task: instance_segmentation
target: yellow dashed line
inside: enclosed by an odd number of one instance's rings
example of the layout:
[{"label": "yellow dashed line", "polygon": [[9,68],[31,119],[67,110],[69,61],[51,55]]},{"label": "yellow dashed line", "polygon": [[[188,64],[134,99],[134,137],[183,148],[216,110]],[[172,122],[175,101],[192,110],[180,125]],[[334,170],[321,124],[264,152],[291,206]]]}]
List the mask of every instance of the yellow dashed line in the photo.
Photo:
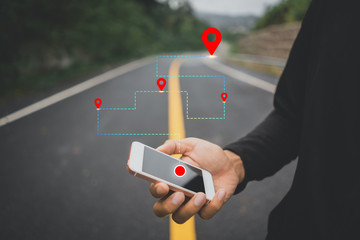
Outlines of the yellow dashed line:
[{"label": "yellow dashed line", "polygon": [[[176,135],[169,135],[169,139],[180,139],[185,138],[185,130],[183,110],[182,104],[180,82],[178,77],[169,77],[168,84],[168,90],[173,92],[168,92],[168,99],[169,129],[169,133],[176,133]],[[196,240],[195,223],[194,216],[185,223],[180,225],[174,222],[170,216],[170,240]],[[179,76],[180,68],[182,61],[176,58],[172,63],[170,67],[169,74],[171,76]],[[177,154],[176,157],[180,157]]]}]

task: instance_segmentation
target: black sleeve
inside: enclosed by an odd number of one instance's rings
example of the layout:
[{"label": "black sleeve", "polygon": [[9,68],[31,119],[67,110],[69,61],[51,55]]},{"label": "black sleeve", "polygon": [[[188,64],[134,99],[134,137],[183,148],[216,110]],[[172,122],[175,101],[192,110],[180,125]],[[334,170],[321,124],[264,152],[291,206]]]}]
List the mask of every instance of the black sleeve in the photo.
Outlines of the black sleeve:
[{"label": "black sleeve", "polygon": [[288,61],[278,84],[274,98],[274,110],[268,115],[264,121],[245,137],[237,141],[226,146],[224,149],[229,150],[240,156],[244,164],[245,172],[245,180],[238,186],[237,193],[245,187],[248,181],[255,180],[260,180],[275,173],[292,160],[296,158],[298,154],[301,131],[303,104],[305,92],[305,85],[307,74],[307,66],[309,49],[313,28],[317,0],[313,0],[304,19],[299,33],[292,48]]}]

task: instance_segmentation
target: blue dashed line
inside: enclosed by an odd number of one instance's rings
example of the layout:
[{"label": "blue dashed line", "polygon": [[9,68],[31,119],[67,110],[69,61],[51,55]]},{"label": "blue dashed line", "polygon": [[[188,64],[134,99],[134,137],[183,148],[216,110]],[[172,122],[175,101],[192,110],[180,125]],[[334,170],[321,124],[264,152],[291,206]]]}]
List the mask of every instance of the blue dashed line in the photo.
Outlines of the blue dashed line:
[{"label": "blue dashed line", "polygon": [[99,127],[100,122],[99,117],[99,110],[97,110],[97,135],[99,135],[99,131],[100,125]]},{"label": "blue dashed line", "polygon": [[[189,117],[188,113],[189,111],[189,101],[188,92],[186,91],[180,90],[182,91],[162,91],[168,93],[175,92],[186,93],[186,118],[187,120],[206,119],[225,119],[225,102],[224,105],[224,117]],[[136,110],[136,99],[137,93],[159,93],[159,91],[135,91],[134,96],[134,108],[110,108],[112,107],[101,108],[101,110],[117,110],[115,111],[124,110]]]},{"label": "blue dashed line", "polygon": [[[100,133],[100,117],[99,110],[136,110],[137,97],[137,93],[159,93],[159,91],[135,91],[134,96],[134,108],[110,108],[112,107],[104,108],[100,108],[97,112],[97,135],[110,136],[162,136],[177,135],[179,134],[167,133]],[[159,58],[188,58],[203,57],[207,57],[207,55],[161,55],[156,57],[156,77],[187,77],[185,78],[191,77],[195,78],[204,77],[222,77],[224,80],[224,85],[223,92],[227,92],[225,90],[226,84],[224,75],[159,75]],[[186,112],[187,119],[192,120],[220,120],[225,119],[225,102],[224,104],[223,117],[188,117],[188,91],[162,91],[167,93],[172,92],[177,92],[186,93],[186,99],[187,103]],[[180,145],[179,147],[179,155],[180,153]]]},{"label": "blue dashed line", "polygon": [[220,77],[225,78],[225,76],[223,75],[155,75],[160,78],[161,77],[165,78],[170,77],[189,77],[196,78],[203,77],[201,78],[210,77]]},{"label": "blue dashed line", "polygon": [[100,135],[107,136],[111,135],[112,136],[163,136],[176,135],[178,134],[164,133],[100,133]]}]

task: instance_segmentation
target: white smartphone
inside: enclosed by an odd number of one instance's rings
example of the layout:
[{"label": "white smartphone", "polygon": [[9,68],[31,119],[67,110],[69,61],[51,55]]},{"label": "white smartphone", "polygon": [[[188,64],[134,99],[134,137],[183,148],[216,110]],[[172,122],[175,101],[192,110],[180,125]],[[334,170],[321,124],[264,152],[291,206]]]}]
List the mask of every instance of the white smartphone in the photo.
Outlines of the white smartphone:
[{"label": "white smartphone", "polygon": [[162,182],[168,184],[171,190],[183,192],[186,196],[190,197],[199,192],[205,193],[207,200],[210,201],[214,197],[215,193],[212,176],[208,171],[195,166],[191,165],[169,155],[163,153],[141,143],[137,142],[133,142],[131,146],[127,167],[128,172],[140,178],[153,182]]}]

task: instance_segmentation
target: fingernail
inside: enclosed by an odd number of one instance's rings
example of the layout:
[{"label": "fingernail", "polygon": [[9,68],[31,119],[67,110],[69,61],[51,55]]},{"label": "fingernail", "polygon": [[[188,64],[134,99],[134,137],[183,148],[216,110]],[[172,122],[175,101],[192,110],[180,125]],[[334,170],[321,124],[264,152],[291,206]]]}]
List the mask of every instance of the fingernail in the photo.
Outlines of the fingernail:
[{"label": "fingernail", "polygon": [[196,206],[200,206],[204,204],[205,200],[206,200],[204,195],[202,194],[200,194],[196,196],[194,200],[195,207]]},{"label": "fingernail", "polygon": [[178,192],[176,193],[175,193],[172,199],[173,204],[178,205],[181,203],[182,199],[182,193]]},{"label": "fingernail", "polygon": [[221,189],[218,194],[218,199],[222,201],[223,200],[224,200],[226,193],[224,189]]}]

